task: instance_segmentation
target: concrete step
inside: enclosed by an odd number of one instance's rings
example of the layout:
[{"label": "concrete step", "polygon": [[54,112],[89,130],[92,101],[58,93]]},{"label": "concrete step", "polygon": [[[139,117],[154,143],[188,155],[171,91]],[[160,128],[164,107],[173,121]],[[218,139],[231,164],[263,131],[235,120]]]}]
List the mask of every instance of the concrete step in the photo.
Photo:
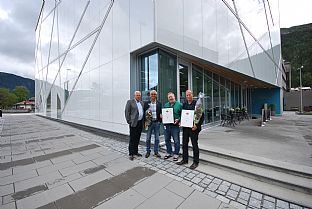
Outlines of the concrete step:
[{"label": "concrete step", "polygon": [[200,157],[201,161],[212,164],[222,167],[233,170],[237,173],[240,173],[241,175],[250,177],[260,181],[265,182],[286,188],[290,190],[293,190],[311,195],[312,195],[312,179],[301,176],[291,174],[293,173],[288,173],[272,169],[272,167],[267,167],[260,166],[255,163],[253,164],[249,164],[231,159],[228,159],[204,153],[201,153]]},{"label": "concrete step", "polygon": [[[250,175],[242,175],[242,173],[232,169],[212,163],[207,162],[205,161],[201,161],[199,166],[197,170],[211,175],[232,183],[234,183],[257,192],[289,202],[290,202],[306,207],[310,208],[312,205],[312,195],[293,190],[271,183],[267,181],[262,181],[258,179],[254,178],[254,176]],[[189,163],[188,167],[191,164]]]},{"label": "concrete step", "polygon": [[[209,146],[210,147],[201,146],[200,151],[200,153],[203,153],[221,158],[226,159],[245,164],[254,165],[267,169],[281,172],[310,179],[312,180],[312,167],[307,166],[303,165],[295,164],[288,162],[284,162],[276,160],[266,158],[259,156],[251,155],[223,149],[222,148]],[[189,150],[192,151],[192,147],[190,145]]]}]

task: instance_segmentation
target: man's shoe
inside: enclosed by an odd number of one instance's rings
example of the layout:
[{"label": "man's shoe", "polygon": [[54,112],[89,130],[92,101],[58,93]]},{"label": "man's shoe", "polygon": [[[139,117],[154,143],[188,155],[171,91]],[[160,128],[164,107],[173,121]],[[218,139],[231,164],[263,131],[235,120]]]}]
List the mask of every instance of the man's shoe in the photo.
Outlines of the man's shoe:
[{"label": "man's shoe", "polygon": [[134,160],[134,156],[132,155],[130,155],[129,158],[132,162]]},{"label": "man's shoe", "polygon": [[166,154],[164,158],[165,160],[171,158],[173,156],[169,154],[168,154],[167,155]]},{"label": "man's shoe", "polygon": [[193,163],[190,167],[190,169],[194,170],[195,169],[198,167],[198,163]]},{"label": "man's shoe", "polygon": [[161,155],[157,152],[158,153],[154,153],[154,157],[161,158]]},{"label": "man's shoe", "polygon": [[179,155],[174,155],[173,157],[173,161],[178,161]]},{"label": "man's shoe", "polygon": [[189,163],[183,160],[180,161],[175,164],[180,165],[187,164]]},{"label": "man's shoe", "polygon": [[138,157],[142,157],[142,154],[138,153],[135,155]]},{"label": "man's shoe", "polygon": [[145,156],[145,158],[147,158],[151,155],[150,154],[148,151]]}]

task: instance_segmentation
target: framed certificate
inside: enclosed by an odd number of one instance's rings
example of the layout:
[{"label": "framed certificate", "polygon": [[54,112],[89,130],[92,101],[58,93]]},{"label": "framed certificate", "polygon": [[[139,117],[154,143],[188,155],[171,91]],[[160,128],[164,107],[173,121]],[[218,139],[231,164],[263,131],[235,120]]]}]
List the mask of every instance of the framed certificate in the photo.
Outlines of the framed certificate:
[{"label": "framed certificate", "polygon": [[163,124],[167,124],[174,123],[173,108],[163,108],[162,111],[162,120]]},{"label": "framed certificate", "polygon": [[191,128],[193,127],[194,119],[194,110],[182,110],[181,117],[181,126],[183,127],[187,127]]}]

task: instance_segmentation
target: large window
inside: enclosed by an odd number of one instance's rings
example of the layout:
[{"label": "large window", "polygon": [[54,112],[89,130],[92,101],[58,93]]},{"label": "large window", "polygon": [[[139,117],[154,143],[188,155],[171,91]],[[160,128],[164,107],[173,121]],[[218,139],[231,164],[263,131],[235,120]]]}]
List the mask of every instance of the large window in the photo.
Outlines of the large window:
[{"label": "large window", "polygon": [[167,93],[170,91],[177,93],[177,74],[176,57],[162,50],[158,49],[146,54],[140,56],[140,87],[142,94],[142,100],[146,102],[149,98],[149,92],[152,90],[156,90],[158,93],[158,100],[164,104],[167,100]]},{"label": "large window", "polygon": [[167,100],[167,94],[169,91],[173,92],[176,96],[177,99],[177,60],[176,56],[173,55],[162,50],[159,50],[159,79],[159,95],[158,97],[160,101],[161,101],[163,105]]},{"label": "large window", "polygon": [[205,116],[205,123],[210,123],[213,121],[212,116],[212,73],[208,71],[205,70],[204,73],[204,93],[205,95],[204,100],[205,112],[204,110]]},{"label": "large window", "polygon": [[158,90],[158,55],[155,50],[154,52],[148,54],[141,57],[141,77],[140,75],[141,82],[142,100],[144,101],[148,100],[148,95],[150,90]]},{"label": "large window", "polygon": [[215,74],[213,74],[213,111],[214,121],[219,121],[220,119],[220,102],[219,85],[219,75]]},{"label": "large window", "polygon": [[203,70],[202,68],[198,66],[193,64],[192,67],[192,81],[193,93],[194,97],[197,97],[200,92],[204,93],[203,92]]}]

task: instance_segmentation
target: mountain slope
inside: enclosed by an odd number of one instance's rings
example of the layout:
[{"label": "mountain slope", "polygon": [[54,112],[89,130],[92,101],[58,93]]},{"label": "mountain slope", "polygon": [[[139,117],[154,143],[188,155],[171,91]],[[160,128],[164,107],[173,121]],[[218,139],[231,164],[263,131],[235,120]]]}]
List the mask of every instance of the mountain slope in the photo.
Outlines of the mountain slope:
[{"label": "mountain slope", "polygon": [[292,87],[296,87],[300,85],[299,80],[299,73],[296,69],[303,65],[304,67],[302,74],[302,80],[303,86],[312,86],[312,23],[310,24],[301,25],[288,28],[281,28],[281,33],[282,55],[284,60],[291,62],[292,68]]},{"label": "mountain slope", "polygon": [[29,93],[28,97],[32,97],[35,96],[35,84],[34,80],[27,78],[8,73],[0,72],[0,88],[7,88],[11,90],[12,90],[17,86],[24,86],[28,88],[29,92]]}]

